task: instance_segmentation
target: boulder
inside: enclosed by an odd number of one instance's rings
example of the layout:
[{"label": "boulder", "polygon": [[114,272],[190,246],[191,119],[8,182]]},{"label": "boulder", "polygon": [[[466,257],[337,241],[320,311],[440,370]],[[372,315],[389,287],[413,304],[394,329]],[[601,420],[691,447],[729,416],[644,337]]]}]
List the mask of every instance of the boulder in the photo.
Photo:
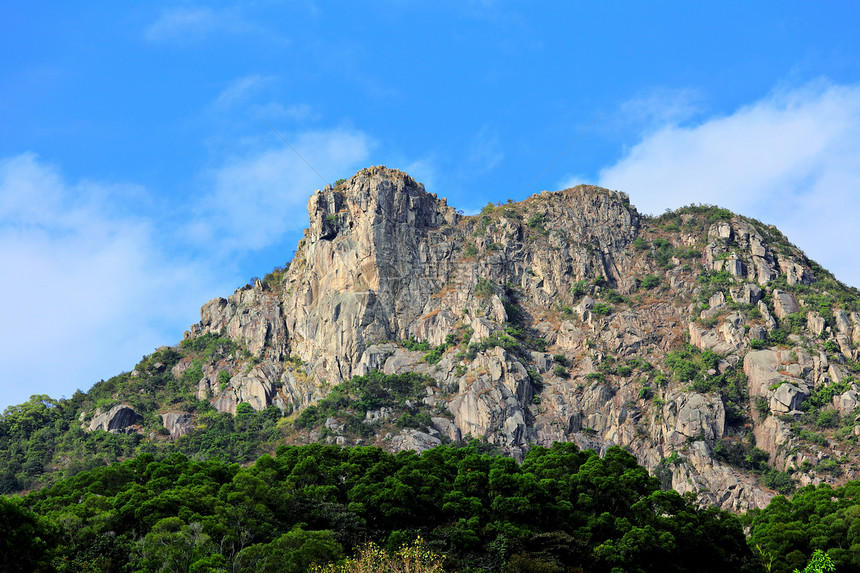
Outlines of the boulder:
[{"label": "boulder", "polygon": [[807,315],[807,328],[811,336],[819,336],[824,330],[826,323],[823,317],[817,312],[813,311],[809,311]]},{"label": "boulder", "polygon": [[441,417],[431,417],[431,420],[435,429],[441,434],[447,436],[451,441],[456,442],[460,441],[462,437],[460,430],[451,420]]},{"label": "boulder", "polygon": [[786,413],[794,410],[798,410],[803,401],[810,395],[809,391],[804,388],[800,388],[792,384],[785,382],[780,385],[772,394],[770,402],[770,409],[774,412],[782,412]]},{"label": "boulder", "polygon": [[100,413],[99,409],[91,421],[88,430],[93,431],[99,429],[114,433],[128,433],[132,427],[144,418],[138,414],[129,406],[120,404],[113,407],[105,413]]},{"label": "boulder", "polygon": [[194,427],[192,416],[190,413],[182,412],[174,412],[161,414],[163,426],[168,430],[172,439],[176,439],[181,436],[189,434],[193,431]]},{"label": "boulder", "polygon": [[793,294],[778,289],[774,289],[772,294],[773,298],[774,312],[779,319],[783,319],[788,315],[798,312],[799,306]]},{"label": "boulder", "polygon": [[711,396],[693,392],[685,392],[672,397],[663,407],[663,415],[665,430],[669,442],[676,445],[681,445],[689,439],[702,439],[711,443],[722,438],[725,430],[725,411],[722,401],[719,396]]},{"label": "boulder", "polygon": [[860,400],[858,400],[858,393],[853,390],[848,390],[848,391],[838,396],[834,397],[834,406],[842,416],[850,415],[860,404]]},{"label": "boulder", "polygon": [[396,435],[391,438],[390,448],[394,451],[410,450],[420,452],[441,445],[441,441],[438,437],[426,432],[422,432],[414,429],[407,429]]},{"label": "boulder", "polygon": [[735,286],[730,288],[730,294],[734,302],[741,304],[752,305],[757,304],[762,297],[762,291],[759,286],[751,283],[747,283],[740,286]]}]

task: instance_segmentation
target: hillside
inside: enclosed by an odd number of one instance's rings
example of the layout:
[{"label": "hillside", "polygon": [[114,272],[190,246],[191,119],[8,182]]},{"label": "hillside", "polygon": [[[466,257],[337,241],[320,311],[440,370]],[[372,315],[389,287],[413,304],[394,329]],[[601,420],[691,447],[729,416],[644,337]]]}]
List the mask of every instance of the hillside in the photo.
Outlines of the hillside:
[{"label": "hillside", "polygon": [[776,492],[790,493],[798,486],[858,479],[857,344],[860,340],[860,296],[806,257],[775,228],[716,207],[692,206],[651,219],[639,214],[623,193],[587,186],[535,195],[524,201],[487,205],[478,216],[464,216],[403,172],[375,166],[310,196],[309,225],[292,262],[201,308],[201,319],[177,346],[161,348],[130,370],[63,401],[40,396],[7,411],[0,422],[0,492],[27,490],[134,454],[175,452],[247,463],[282,444],[331,443],[423,451],[441,443],[480,440],[486,446],[522,461],[533,446],[567,441],[601,453],[621,445],[668,488],[696,494],[699,503],[736,511],[765,506]]}]

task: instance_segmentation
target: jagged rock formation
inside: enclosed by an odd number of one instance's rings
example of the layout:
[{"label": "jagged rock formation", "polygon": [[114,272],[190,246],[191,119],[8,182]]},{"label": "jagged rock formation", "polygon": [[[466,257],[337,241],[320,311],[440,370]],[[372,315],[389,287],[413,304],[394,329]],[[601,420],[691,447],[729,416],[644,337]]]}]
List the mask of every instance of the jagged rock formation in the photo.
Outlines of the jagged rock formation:
[{"label": "jagged rock formation", "polygon": [[[202,306],[201,321],[185,334],[190,340],[208,333],[230,337],[245,353],[204,364],[195,394],[221,411],[234,413],[242,401],[259,410],[273,404],[285,413],[298,412],[325,397],[334,384],[371,371],[424,373],[437,381],[422,402],[438,409],[429,427],[376,436],[375,443],[391,449],[425,449],[446,440],[481,437],[518,459],[530,446],[568,440],[600,452],[613,445],[625,446],[675,490],[697,492],[700,501],[735,510],[765,505],[773,494],[754,474],[728,464],[717,448],[751,433],[777,469],[808,468],[797,481],[835,480],[841,476],[808,470],[825,460],[848,456],[848,448],[828,440],[814,448],[791,427],[803,402],[823,388],[837,389],[832,404],[845,419],[855,415],[859,395],[845,362],[858,359],[860,315],[836,309],[831,316],[812,283],[827,277],[771,227],[727,213],[690,209],[655,222],[642,218],[623,193],[587,186],[536,195],[523,202],[489,206],[475,217],[464,217],[403,172],[377,167],[363,170],[342,184],[316,192],[308,201],[309,226],[288,269]],[[670,357],[688,342],[710,360],[697,378],[683,369],[692,367]],[[435,361],[394,342],[408,339],[425,341],[439,352]],[[335,418],[324,425],[331,442],[353,444]],[[164,424],[178,437],[192,422],[165,414]],[[731,389],[707,385],[721,376],[733,379]],[[187,359],[173,367],[177,378],[190,367]],[[857,477],[856,466],[846,465],[841,477]],[[794,335],[779,329],[792,324]],[[382,410],[367,416],[384,419]]]}]

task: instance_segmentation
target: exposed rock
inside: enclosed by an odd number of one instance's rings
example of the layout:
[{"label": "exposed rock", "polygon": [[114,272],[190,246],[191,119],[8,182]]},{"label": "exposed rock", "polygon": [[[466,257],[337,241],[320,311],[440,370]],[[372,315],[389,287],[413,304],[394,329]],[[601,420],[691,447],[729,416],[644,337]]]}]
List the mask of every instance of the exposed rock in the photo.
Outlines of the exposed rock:
[{"label": "exposed rock", "polygon": [[793,294],[776,289],[775,288],[772,294],[773,298],[774,312],[779,319],[785,318],[788,314],[792,314],[798,312],[799,308],[798,304]]},{"label": "exposed rock", "polygon": [[[219,410],[232,413],[243,400],[258,410],[272,404],[289,414],[320,400],[337,383],[378,369],[389,375],[413,371],[436,379],[438,386],[412,402],[444,414],[432,417],[432,427],[376,438],[385,448],[423,450],[445,440],[481,437],[518,459],[531,445],[567,441],[602,452],[614,444],[628,448],[651,471],[674,451],[686,457],[674,470],[673,488],[696,492],[704,502],[735,510],[764,505],[771,496],[752,477],[713,458],[714,443],[740,428],[727,429],[725,406],[719,396],[692,392],[667,372],[665,355],[683,343],[685,331],[693,345],[723,355],[708,375],[726,374],[742,360],[751,398],[764,398],[773,410],[791,415],[816,384],[828,383],[842,374],[823,353],[807,354],[808,339],[793,333],[791,350],[748,351],[750,340],[764,340],[778,324],[762,297],[769,291],[774,313],[780,319],[800,309],[794,295],[767,284],[781,276],[780,285],[811,284],[813,273],[802,254],[789,254],[776,231],[740,217],[710,223],[704,238],[697,214],[685,213],[683,228],[668,234],[654,228],[640,234],[641,219],[624,194],[589,186],[535,195],[523,202],[488,207],[486,216],[463,217],[404,173],[377,167],[363,170],[341,185],[316,192],[308,202],[310,224],[290,266],[274,286],[257,284],[206,304],[189,336],[222,332],[238,343],[240,351],[218,363],[206,365],[196,392]],[[756,440],[780,469],[787,468],[790,433],[775,416],[761,418],[750,403]],[[472,347],[450,348],[435,365],[423,360],[427,351],[410,351],[393,342],[412,336],[435,347],[470,332]],[[839,312],[833,335],[846,357],[854,357],[860,317]],[[728,273],[735,282],[703,285],[698,266]],[[516,336],[517,351],[486,347],[486,341],[507,331]],[[388,424],[396,412],[383,407],[367,413],[366,423]],[[656,238],[672,245],[675,256],[656,265]],[[811,311],[807,320],[809,333],[828,332],[822,318]],[[643,276],[658,275],[658,287],[641,288]],[[325,426],[337,435],[344,431],[336,415]],[[706,292],[710,307],[691,323]],[[224,386],[217,382],[219,368],[234,374]],[[328,436],[332,443],[354,443],[347,435]],[[670,380],[666,388],[652,383],[658,373]],[[180,361],[173,374],[180,378],[188,364]],[[854,395],[840,395],[847,409]]]},{"label": "exposed rock", "polygon": [[456,442],[462,440],[462,435],[458,427],[453,422],[446,418],[438,417],[432,417],[431,419],[434,426],[437,431],[446,436],[452,441]]},{"label": "exposed rock", "polygon": [[851,414],[860,404],[860,400],[858,400],[858,393],[853,390],[849,390],[838,396],[834,397],[834,407],[839,411],[840,415],[845,416]]},{"label": "exposed rock", "polygon": [[710,349],[721,354],[727,354],[735,350],[734,345],[726,341],[724,337],[718,332],[705,329],[694,323],[689,323],[690,343],[701,349]]},{"label": "exposed rock", "polygon": [[807,328],[810,334],[814,336],[820,336],[826,325],[824,318],[818,313],[814,311],[809,311],[807,315]]},{"label": "exposed rock", "polygon": [[193,431],[194,427],[192,416],[190,413],[182,412],[173,412],[161,414],[163,426],[168,430],[171,438],[176,439],[181,436],[189,434]]},{"label": "exposed rock", "polygon": [[[760,350],[748,352],[744,359],[743,369],[748,378],[748,386],[751,397],[771,397],[771,387],[785,382],[796,387],[804,396],[809,394],[806,381],[796,376],[792,376],[788,369],[783,367],[781,373],[780,368],[783,364],[795,362],[799,369],[794,372],[804,376],[813,369],[813,359],[801,349],[794,349],[789,351]],[[787,388],[780,396],[787,399]],[[784,406],[792,402],[787,403],[779,400]]]},{"label": "exposed rock", "polygon": [[89,431],[101,429],[113,433],[129,433],[134,431],[133,426],[142,420],[142,416],[136,413],[130,406],[120,404],[114,406],[106,412],[102,414],[98,409],[88,427]]},{"label": "exposed rock", "polygon": [[677,395],[663,406],[663,418],[668,443],[678,447],[690,439],[701,439],[713,442],[722,438],[725,430],[725,410],[721,399],[717,396],[710,396],[692,392]]},{"label": "exposed rock", "polygon": [[747,283],[740,286],[730,287],[730,293],[733,301],[740,304],[746,304],[748,305],[757,304],[762,297],[762,291],[759,286],[751,283]]},{"label": "exposed rock", "polygon": [[775,412],[788,412],[799,409],[801,404],[809,395],[809,391],[805,389],[800,388],[788,383],[782,383],[772,394],[770,405],[771,410]]},{"label": "exposed rock", "polygon": [[398,347],[396,344],[379,344],[368,347],[364,352],[356,367],[355,375],[363,376],[374,370],[382,370],[388,357],[394,354]]},{"label": "exposed rock", "polygon": [[420,452],[442,444],[439,438],[428,433],[419,431],[414,429],[406,430],[391,438],[391,446],[392,451],[412,450]]},{"label": "exposed rock", "polygon": [[767,336],[767,331],[764,327],[757,325],[750,327],[749,334],[750,339],[755,340],[766,340]]},{"label": "exposed rock", "polygon": [[458,395],[449,403],[448,409],[454,414],[456,426],[464,433],[476,437],[485,436],[490,443],[497,443],[508,448],[525,446],[526,442],[526,425],[523,404],[531,401],[533,391],[527,372],[519,362],[511,360],[502,348],[496,347],[493,352],[480,356],[461,380]]},{"label": "exposed rock", "polygon": [[777,324],[776,320],[772,317],[767,306],[763,301],[759,301],[758,306],[759,311],[762,317],[764,324],[768,331],[773,330],[771,329],[776,328]]}]

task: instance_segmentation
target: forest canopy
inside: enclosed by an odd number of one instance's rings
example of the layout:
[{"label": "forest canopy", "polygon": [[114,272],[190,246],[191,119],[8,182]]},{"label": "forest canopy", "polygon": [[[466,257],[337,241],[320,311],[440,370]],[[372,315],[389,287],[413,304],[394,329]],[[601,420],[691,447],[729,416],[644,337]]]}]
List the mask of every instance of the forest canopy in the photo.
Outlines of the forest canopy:
[{"label": "forest canopy", "polygon": [[759,559],[748,547],[738,517],[713,508],[701,509],[674,491],[665,491],[627,451],[613,446],[603,457],[569,443],[556,443],[551,448],[533,447],[521,465],[511,458],[482,453],[476,444],[460,447],[441,446],[418,454],[407,450],[394,455],[372,447],[282,446],[275,456],[264,455],[248,469],[214,460],[196,461],[176,452],[158,461],[150,454],[77,474],[16,501],[6,498],[2,507],[3,538],[23,524],[40,531],[28,548],[48,558],[31,569],[46,571],[302,571],[358,553],[369,542],[393,554],[420,536],[427,550],[443,558],[446,571],[759,571]]}]

